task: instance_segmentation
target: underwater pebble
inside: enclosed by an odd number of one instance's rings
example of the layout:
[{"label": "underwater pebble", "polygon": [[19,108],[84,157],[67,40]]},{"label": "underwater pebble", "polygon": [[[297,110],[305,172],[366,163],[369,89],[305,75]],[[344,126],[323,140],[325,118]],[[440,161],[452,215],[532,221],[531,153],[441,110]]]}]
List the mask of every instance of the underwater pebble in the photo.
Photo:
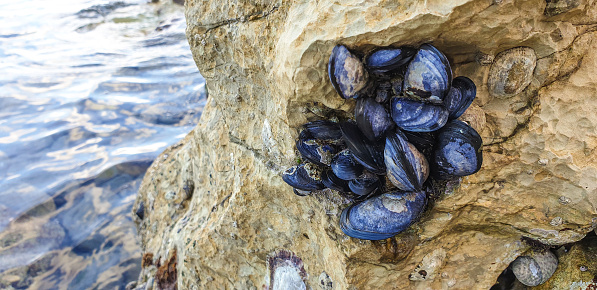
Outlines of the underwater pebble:
[{"label": "underwater pebble", "polygon": [[499,98],[509,98],[522,92],[531,82],[537,59],[536,55],[533,49],[528,47],[517,47],[499,53],[491,66],[488,79],[488,89],[490,94]]}]

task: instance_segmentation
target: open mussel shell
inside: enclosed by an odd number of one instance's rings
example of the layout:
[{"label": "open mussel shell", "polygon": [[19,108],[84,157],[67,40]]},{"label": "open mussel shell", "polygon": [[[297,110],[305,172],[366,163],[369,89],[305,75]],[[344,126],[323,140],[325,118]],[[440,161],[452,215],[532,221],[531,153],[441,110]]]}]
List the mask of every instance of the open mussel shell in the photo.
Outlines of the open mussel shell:
[{"label": "open mussel shell", "polygon": [[348,181],[341,179],[335,175],[331,169],[325,169],[321,174],[321,180],[324,186],[331,189],[339,191],[345,193],[347,193],[352,192],[351,191],[348,185]]},{"label": "open mussel shell", "polygon": [[341,128],[346,145],[352,154],[355,160],[364,166],[368,171],[380,175],[384,175],[386,170],[384,162],[383,153],[385,142],[373,142],[364,137],[363,134],[355,123],[349,121],[341,124]]},{"label": "open mussel shell", "polygon": [[348,50],[344,45],[338,45],[332,49],[328,65],[328,75],[333,86],[343,99],[357,98],[359,91],[366,87],[369,79],[368,73],[365,67],[359,58]]},{"label": "open mussel shell", "polygon": [[360,176],[354,179],[349,181],[349,187],[352,192],[360,196],[368,195],[372,193],[380,187],[380,181],[378,176],[374,174],[366,172]]},{"label": "open mussel shell", "polygon": [[349,149],[345,149],[334,156],[330,165],[331,169],[338,178],[345,180],[351,180],[359,177],[363,172],[364,167],[354,159]]},{"label": "open mussel shell", "polygon": [[463,114],[473,101],[476,96],[476,86],[473,81],[468,78],[463,76],[459,76],[452,81],[452,86],[444,100],[444,104],[447,109],[449,113],[449,119],[456,119]]},{"label": "open mussel shell", "polygon": [[387,176],[394,185],[398,188],[405,191],[418,191],[422,189],[424,183],[429,175],[429,166],[428,162],[422,153],[418,151],[414,145],[408,142],[402,132],[398,131],[387,136],[384,154],[385,162],[387,170]]},{"label": "open mussel shell", "polygon": [[333,145],[326,144],[316,139],[306,137],[307,134],[301,133],[297,141],[296,145],[297,149],[305,159],[318,165],[323,166],[327,166],[331,163],[332,157],[336,154],[337,150]]},{"label": "open mussel shell", "polygon": [[429,132],[437,130],[443,126],[444,126],[448,119],[448,110],[441,104],[426,103],[404,98],[394,97],[391,101],[391,116],[396,125],[402,129],[402,130],[416,132]]},{"label": "open mussel shell", "polygon": [[380,77],[388,76],[394,74],[402,73],[405,69],[407,64],[413,57],[417,50],[411,47],[393,48],[388,47],[376,50],[365,58],[365,63],[370,72]]},{"label": "open mussel shell", "polygon": [[442,102],[450,87],[452,80],[452,73],[450,65],[445,55],[432,45],[428,44],[424,44],[420,48],[408,66],[404,78],[403,93],[406,95],[437,103]]},{"label": "open mussel shell", "polygon": [[380,240],[389,238],[405,230],[413,223],[417,221],[426,204],[426,193],[421,191],[417,192],[406,192],[396,191],[383,194],[352,205],[343,210],[340,219],[340,226],[342,231],[348,236],[360,239],[371,240]]},{"label": "open mussel shell", "polygon": [[308,135],[308,137],[329,142],[336,144],[342,141],[342,133],[339,124],[334,122],[323,120],[319,120],[317,121],[310,122],[303,125],[304,130]]},{"label": "open mussel shell", "polygon": [[310,191],[319,190],[325,188],[321,181],[321,173],[317,166],[311,163],[304,163],[299,165],[294,166],[288,169],[284,172],[282,177],[285,182],[294,188],[303,191]]},{"label": "open mussel shell", "polygon": [[357,102],[355,110],[355,118],[358,126],[361,131],[369,140],[373,141],[378,140],[383,137],[386,131],[394,127],[395,125],[390,116],[384,107],[371,98],[360,98]]},{"label": "open mussel shell", "polygon": [[452,120],[442,128],[439,132],[431,166],[432,167],[434,176],[440,179],[448,179],[455,176],[464,176],[474,174],[481,168],[482,162],[482,140],[480,136],[474,129],[464,122],[457,120]]}]

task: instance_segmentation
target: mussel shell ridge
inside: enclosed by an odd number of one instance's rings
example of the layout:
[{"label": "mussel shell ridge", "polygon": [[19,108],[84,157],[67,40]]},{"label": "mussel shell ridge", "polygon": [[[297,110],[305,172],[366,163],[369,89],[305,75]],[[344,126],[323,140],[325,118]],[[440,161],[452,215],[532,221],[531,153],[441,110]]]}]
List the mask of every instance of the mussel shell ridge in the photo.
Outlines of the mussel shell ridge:
[{"label": "mussel shell ridge", "polygon": [[380,240],[389,238],[405,230],[413,223],[417,221],[426,204],[426,193],[421,191],[417,192],[403,192],[397,191],[383,194],[355,204],[343,210],[340,219],[340,226],[342,231],[347,235],[356,238],[370,240]]}]

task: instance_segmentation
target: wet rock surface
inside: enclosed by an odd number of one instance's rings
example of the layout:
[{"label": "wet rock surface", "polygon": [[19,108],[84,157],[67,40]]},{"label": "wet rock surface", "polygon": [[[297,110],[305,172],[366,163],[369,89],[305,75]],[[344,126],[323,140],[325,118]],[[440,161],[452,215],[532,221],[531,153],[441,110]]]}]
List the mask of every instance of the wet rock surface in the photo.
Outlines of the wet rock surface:
[{"label": "wet rock surface", "polygon": [[[166,150],[149,168],[132,213],[143,201],[143,220],[135,216],[144,252],[153,254],[153,265],[144,264],[139,284],[157,284],[157,266],[166,264],[173,251],[177,251],[176,282],[179,288],[229,288],[258,289],[268,285],[267,257],[279,250],[288,250],[301,260],[306,274],[304,284],[325,289],[332,280],[334,289],[369,289],[490,288],[503,270],[530,247],[520,240],[525,236],[553,246],[579,241],[594,228],[597,217],[597,116],[597,6],[584,3],[553,17],[546,16],[546,1],[416,1],[351,3],[326,1],[310,2],[204,2],[193,0],[186,2],[187,36],[200,71],[207,80],[209,99],[199,125],[179,143]],[[340,231],[337,220],[348,203],[337,194],[326,189],[313,197],[297,197],[281,178],[282,171],[296,163],[299,156],[294,144],[303,123],[353,112],[356,101],[339,98],[327,77],[328,58],[334,46],[341,43],[358,52],[377,46],[416,46],[430,42],[447,55],[455,75],[466,75],[477,84],[477,99],[460,119],[468,121],[483,138],[483,166],[478,173],[462,178],[460,185],[438,194],[432,208],[424,212],[420,222],[404,233],[387,240],[371,242],[349,238]],[[532,48],[537,60],[529,83],[510,80],[509,84],[524,84],[524,89],[507,88],[516,94],[501,99],[489,93],[490,64],[501,52],[518,47]],[[195,184],[192,195],[184,192],[189,179]],[[282,271],[292,278],[295,272]]]}]

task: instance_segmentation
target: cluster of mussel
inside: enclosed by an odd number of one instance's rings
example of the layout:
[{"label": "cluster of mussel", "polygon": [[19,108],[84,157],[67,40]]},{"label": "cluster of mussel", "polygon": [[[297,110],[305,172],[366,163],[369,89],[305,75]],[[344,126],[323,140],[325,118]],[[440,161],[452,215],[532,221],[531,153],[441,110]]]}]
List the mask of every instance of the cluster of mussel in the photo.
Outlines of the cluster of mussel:
[{"label": "cluster of mussel", "polygon": [[331,82],[340,96],[346,99],[356,99],[355,120],[336,122],[322,120],[305,124],[296,143],[296,147],[306,161],[283,172],[283,180],[294,188],[296,194],[305,195],[326,187],[354,197],[355,203],[343,210],[340,221],[341,230],[349,236],[361,239],[378,240],[389,238],[403,231],[419,218],[427,203],[430,182],[426,182],[429,176],[437,180],[445,180],[473,174],[480,169],[482,161],[481,149],[482,143],[481,137],[472,127],[457,119],[471,104],[476,94],[476,85],[467,77],[458,77],[453,79],[450,65],[445,55],[432,45],[424,44],[418,49],[407,47],[394,48],[390,47],[380,48],[367,55],[363,60],[344,46],[339,45],[334,48],[329,60],[328,71]]}]

